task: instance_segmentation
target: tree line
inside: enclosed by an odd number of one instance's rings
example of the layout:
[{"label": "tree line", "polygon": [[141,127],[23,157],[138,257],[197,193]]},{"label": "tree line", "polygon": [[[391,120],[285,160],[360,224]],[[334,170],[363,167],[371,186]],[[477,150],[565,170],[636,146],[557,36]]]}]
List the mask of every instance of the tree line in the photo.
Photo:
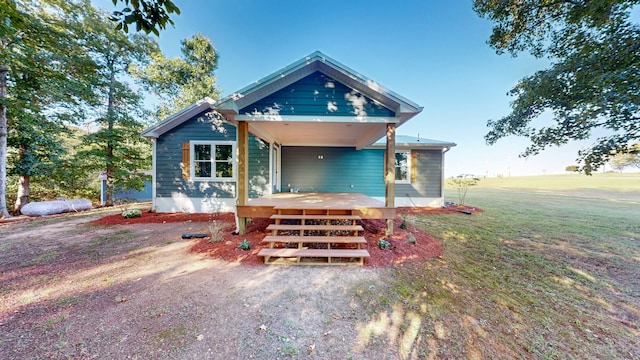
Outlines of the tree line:
[{"label": "tree line", "polygon": [[[0,217],[7,217],[32,200],[43,200],[63,196],[96,198],[98,174],[103,173],[107,182],[106,205],[113,205],[113,193],[119,189],[141,189],[147,176],[143,172],[151,165],[151,144],[139,136],[142,129],[189,104],[206,96],[217,99],[219,92],[214,82],[218,56],[210,39],[200,33],[182,41],[181,56],[169,59],[163,55],[155,39],[141,32],[129,34],[118,29],[110,18],[114,15],[93,7],[89,0],[0,0]],[[146,105],[145,94],[151,94],[154,105]]]}]

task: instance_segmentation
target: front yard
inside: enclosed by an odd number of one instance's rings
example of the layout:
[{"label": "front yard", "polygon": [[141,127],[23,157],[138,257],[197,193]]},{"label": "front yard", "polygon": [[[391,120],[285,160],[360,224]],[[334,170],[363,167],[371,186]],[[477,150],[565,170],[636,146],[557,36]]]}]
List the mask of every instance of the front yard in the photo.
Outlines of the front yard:
[{"label": "front yard", "polygon": [[190,222],[107,226],[93,226],[89,223],[105,213],[78,214],[0,225],[0,353],[10,358],[228,358],[232,359],[293,358],[341,359],[508,358],[640,358],[640,225],[637,220],[640,198],[607,189],[606,196],[547,191],[471,189],[466,202],[486,210],[473,215],[407,215],[409,222],[444,242],[442,257],[387,267],[281,267],[251,266],[189,252],[196,240],[179,238],[182,233],[208,232],[207,223]]}]

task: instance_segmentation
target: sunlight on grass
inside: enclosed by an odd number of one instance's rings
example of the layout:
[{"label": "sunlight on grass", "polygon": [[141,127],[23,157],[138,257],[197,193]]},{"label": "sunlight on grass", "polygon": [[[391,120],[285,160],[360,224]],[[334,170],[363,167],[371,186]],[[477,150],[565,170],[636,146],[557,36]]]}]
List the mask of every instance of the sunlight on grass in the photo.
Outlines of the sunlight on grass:
[{"label": "sunlight on grass", "polygon": [[[640,358],[638,321],[640,310],[640,268],[638,264],[640,223],[638,219],[638,203],[629,199],[637,196],[610,184],[605,190],[591,189],[577,193],[558,193],[559,184],[551,184],[542,191],[507,190],[472,188],[467,196],[467,203],[485,210],[472,216],[450,215],[409,216],[407,220],[441,240],[445,249],[441,258],[398,268],[385,280],[387,286],[370,290],[363,286],[353,290],[372,319],[357,326],[361,345],[381,340],[396,348],[403,358],[598,358],[617,359]],[[623,177],[622,181],[639,181],[639,177]],[[574,187],[583,186],[593,180],[585,180]]]},{"label": "sunlight on grass", "polygon": [[579,275],[585,279],[591,282],[596,282],[596,278],[594,276],[590,275],[584,271],[570,266],[568,266],[567,269]]}]

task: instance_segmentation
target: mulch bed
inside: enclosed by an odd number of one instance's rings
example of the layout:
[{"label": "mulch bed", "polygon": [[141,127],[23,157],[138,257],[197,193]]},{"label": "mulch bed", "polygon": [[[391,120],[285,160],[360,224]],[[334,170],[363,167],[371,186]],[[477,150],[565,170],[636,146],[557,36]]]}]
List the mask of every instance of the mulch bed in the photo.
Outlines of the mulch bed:
[{"label": "mulch bed", "polygon": [[[204,223],[204,227],[216,223],[222,227],[218,241],[212,242],[210,237],[196,239],[190,250],[195,253],[204,254],[213,258],[254,266],[263,265],[263,259],[256,255],[265,245],[259,243],[269,232],[265,230],[272,220],[261,218],[251,219],[245,235],[234,235],[235,223],[234,213],[208,214],[161,213],[143,211],[142,217],[126,219],[119,214],[106,216],[92,222],[93,225],[130,225],[150,223],[180,223],[185,222]],[[442,208],[397,208],[398,217],[394,220],[395,232],[392,236],[385,237],[386,220],[362,220],[364,235],[368,243],[362,247],[370,252],[370,258],[365,259],[364,266],[379,267],[384,267],[436,257],[441,255],[443,250],[442,244],[430,235],[408,223],[405,230],[401,228],[402,220],[401,215],[438,214],[456,214],[465,215],[460,210],[473,214],[482,210],[477,208],[467,207],[461,209],[453,205]],[[246,239],[250,245],[250,250],[243,251],[239,247],[239,243]],[[380,249],[378,243],[380,239],[386,239],[391,245],[385,249]],[[408,242],[411,237],[415,238],[415,242]]]}]

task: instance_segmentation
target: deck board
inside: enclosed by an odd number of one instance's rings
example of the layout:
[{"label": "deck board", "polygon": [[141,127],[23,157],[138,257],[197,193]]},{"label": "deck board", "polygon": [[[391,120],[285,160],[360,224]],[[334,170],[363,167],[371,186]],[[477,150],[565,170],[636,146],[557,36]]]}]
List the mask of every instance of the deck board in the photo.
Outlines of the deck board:
[{"label": "deck board", "polygon": [[249,200],[247,205],[237,205],[237,215],[240,217],[252,218],[253,217],[269,217],[280,212],[284,214],[295,214],[298,210],[302,211],[307,210],[311,212],[327,212],[328,216],[332,211],[339,212],[343,211],[350,215],[355,215],[359,216],[363,219],[393,219],[396,215],[395,208],[387,208],[383,202],[368,196],[358,193],[277,193]]}]

